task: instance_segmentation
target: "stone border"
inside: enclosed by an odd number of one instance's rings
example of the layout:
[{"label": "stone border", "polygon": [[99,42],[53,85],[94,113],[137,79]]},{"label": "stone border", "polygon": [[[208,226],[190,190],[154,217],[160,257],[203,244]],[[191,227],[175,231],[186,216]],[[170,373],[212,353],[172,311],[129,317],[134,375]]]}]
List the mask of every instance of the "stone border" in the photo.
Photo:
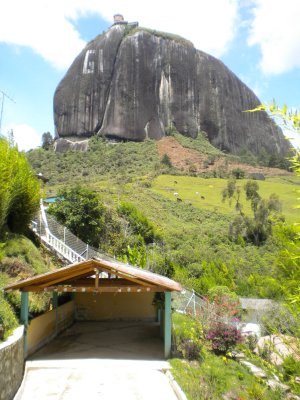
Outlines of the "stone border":
[{"label": "stone border", "polygon": [[24,326],[20,326],[16,328],[11,336],[9,336],[7,340],[0,344],[0,400],[11,400],[15,394],[18,390],[22,382],[24,369]]},{"label": "stone border", "polygon": [[166,373],[166,375],[172,388],[174,391],[178,399],[179,400],[187,400],[187,398],[185,394],[175,379],[170,371],[168,370]]},{"label": "stone border", "polygon": [[24,325],[20,326],[13,331],[12,335],[9,336],[4,342],[0,343],[0,351],[5,348],[9,346],[17,341],[22,338],[24,331]]}]

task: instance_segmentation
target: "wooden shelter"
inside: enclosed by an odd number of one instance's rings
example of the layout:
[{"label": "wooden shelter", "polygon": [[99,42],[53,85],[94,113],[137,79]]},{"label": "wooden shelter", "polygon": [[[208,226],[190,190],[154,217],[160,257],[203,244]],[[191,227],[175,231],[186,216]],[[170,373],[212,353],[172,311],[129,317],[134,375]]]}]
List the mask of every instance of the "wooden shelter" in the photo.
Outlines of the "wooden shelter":
[{"label": "wooden shelter", "polygon": [[[79,298],[83,294],[96,294],[108,293],[116,295],[122,294],[123,303],[127,295],[148,293],[147,299],[152,294],[152,300],[155,293],[164,292],[164,348],[165,356],[169,357],[171,349],[171,291],[182,291],[180,284],[166,277],[135,267],[104,257],[106,258],[97,258],[70,265],[65,267],[20,281],[5,287],[5,291],[17,290],[21,290],[21,321],[26,327],[28,324],[28,292],[53,292],[53,303],[57,305],[57,293],[72,293]],[[110,302],[108,301],[105,307],[110,308]]]}]

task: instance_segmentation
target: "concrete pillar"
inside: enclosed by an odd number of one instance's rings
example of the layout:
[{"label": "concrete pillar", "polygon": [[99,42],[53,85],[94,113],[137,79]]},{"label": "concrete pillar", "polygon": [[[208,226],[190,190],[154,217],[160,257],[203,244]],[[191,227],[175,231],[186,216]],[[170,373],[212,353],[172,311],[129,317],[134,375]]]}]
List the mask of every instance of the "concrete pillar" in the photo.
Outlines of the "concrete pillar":
[{"label": "concrete pillar", "polygon": [[57,292],[53,292],[52,299],[52,301],[53,309],[58,307],[58,294]]},{"label": "concrete pillar", "polygon": [[171,309],[171,292],[165,292],[165,297],[164,328],[164,352],[165,358],[169,358],[171,354],[171,340],[172,336]]},{"label": "concrete pillar", "polygon": [[161,323],[161,316],[162,312],[161,308],[158,308],[157,311],[157,322],[160,323]]},{"label": "concrete pillar", "polygon": [[56,322],[55,324],[56,332],[57,334],[58,322],[58,294],[57,292],[53,292],[52,297],[52,303],[53,309],[55,309]]},{"label": "concrete pillar", "polygon": [[28,322],[29,306],[29,293],[27,292],[22,291],[21,294],[21,309],[20,318],[21,322],[24,326],[24,355],[26,358],[28,348],[27,333]]}]

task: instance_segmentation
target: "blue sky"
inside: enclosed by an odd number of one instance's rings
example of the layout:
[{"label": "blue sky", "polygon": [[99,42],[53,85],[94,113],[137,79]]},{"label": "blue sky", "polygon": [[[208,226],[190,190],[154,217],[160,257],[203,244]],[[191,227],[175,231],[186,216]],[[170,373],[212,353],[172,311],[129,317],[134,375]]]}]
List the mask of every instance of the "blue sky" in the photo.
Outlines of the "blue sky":
[{"label": "blue sky", "polygon": [[[279,105],[287,104],[291,108],[300,110],[300,0],[287,0],[283,2],[269,0],[185,0],[185,4],[167,0],[163,2],[156,0],[146,3],[135,0],[111,0],[105,3],[100,0],[29,0],[25,2],[0,0],[0,89],[16,101],[14,102],[5,97],[4,102],[1,133],[5,134],[12,128],[20,149],[26,150],[40,145],[42,132],[50,131],[54,135],[53,116],[53,96],[55,89],[76,56],[87,43],[112,25],[113,14],[122,13],[127,21],[139,21],[140,26],[176,33],[192,41],[196,47],[220,59],[243,81],[256,93],[262,102],[270,103],[274,98]],[[0,92],[0,113],[2,104],[2,97]]]}]

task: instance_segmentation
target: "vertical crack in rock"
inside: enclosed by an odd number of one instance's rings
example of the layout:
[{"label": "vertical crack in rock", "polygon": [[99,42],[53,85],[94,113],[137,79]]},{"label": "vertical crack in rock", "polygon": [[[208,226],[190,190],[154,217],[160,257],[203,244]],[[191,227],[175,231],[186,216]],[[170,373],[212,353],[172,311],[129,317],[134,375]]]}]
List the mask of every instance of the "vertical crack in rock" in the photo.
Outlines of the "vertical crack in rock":
[{"label": "vertical crack in rock", "polygon": [[116,63],[121,45],[124,38],[128,32],[128,31],[132,29],[132,28],[126,26],[126,27],[118,25],[116,26],[123,28],[123,35],[118,43],[113,63],[110,80],[109,79],[109,84],[107,88],[106,93],[104,97],[104,102],[105,106],[104,108],[104,112],[101,119],[99,121],[95,128],[94,132],[98,134],[99,134],[107,111],[107,107],[110,96],[112,83],[114,78],[115,70]]}]

